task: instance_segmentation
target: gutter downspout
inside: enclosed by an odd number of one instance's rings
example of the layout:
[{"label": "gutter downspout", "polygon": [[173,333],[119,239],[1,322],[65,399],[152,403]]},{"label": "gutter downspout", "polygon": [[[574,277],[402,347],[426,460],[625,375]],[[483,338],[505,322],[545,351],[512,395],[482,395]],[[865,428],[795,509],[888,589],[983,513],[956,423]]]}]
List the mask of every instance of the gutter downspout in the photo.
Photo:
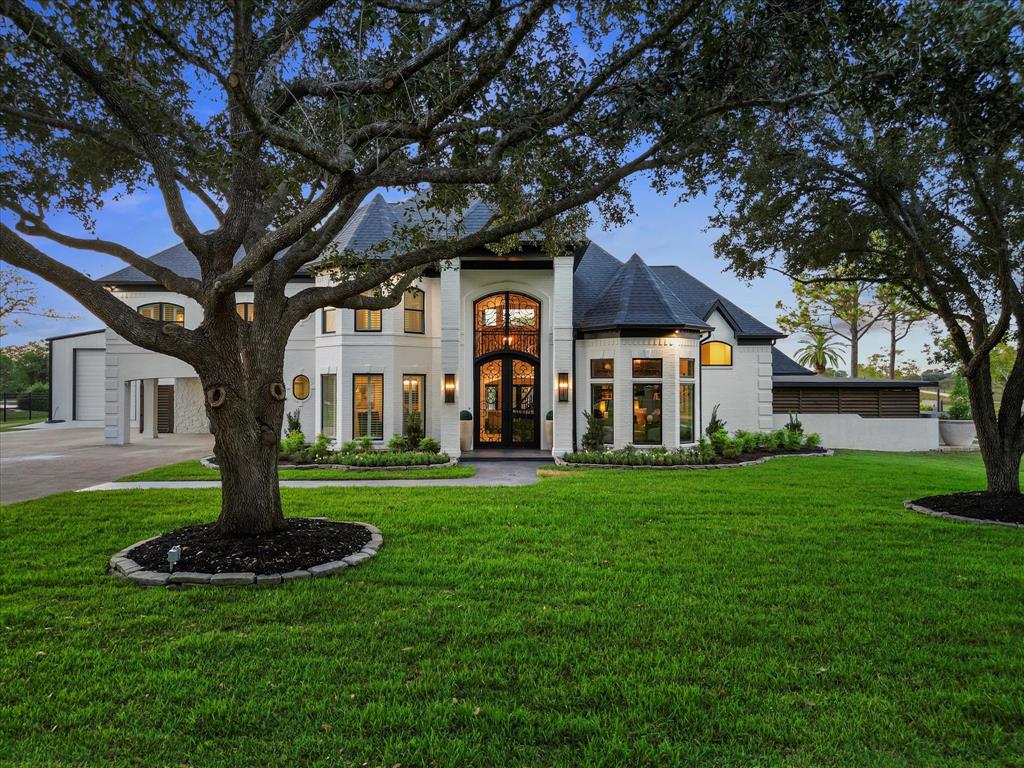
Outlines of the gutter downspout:
[{"label": "gutter downspout", "polygon": [[572,359],[571,366],[573,387],[572,408],[572,444],[574,453],[578,450],[577,443],[577,414],[579,409],[577,398],[579,395],[579,389],[577,377],[577,359],[576,350],[577,332],[574,327],[572,335],[572,342],[571,349]]},{"label": "gutter downspout", "polygon": [[47,370],[49,395],[48,400],[48,417],[47,421],[53,423],[53,400],[54,396],[53,381],[53,344],[52,340],[48,340],[48,366]]},{"label": "gutter downspout", "polygon": [[705,331],[703,336],[699,339],[698,348],[698,354],[695,362],[698,368],[698,388],[699,394],[697,412],[697,433],[698,441],[703,432],[703,420],[702,416],[703,412],[703,366],[701,363],[701,349],[704,342],[710,339],[712,331]]}]

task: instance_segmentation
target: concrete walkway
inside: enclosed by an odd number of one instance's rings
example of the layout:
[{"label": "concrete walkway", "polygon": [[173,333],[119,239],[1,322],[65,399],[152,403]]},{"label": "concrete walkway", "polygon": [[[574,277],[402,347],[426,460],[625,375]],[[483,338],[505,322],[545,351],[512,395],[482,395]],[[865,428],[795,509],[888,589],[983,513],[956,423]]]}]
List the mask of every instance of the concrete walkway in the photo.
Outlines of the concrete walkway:
[{"label": "concrete walkway", "polygon": [[[372,487],[498,487],[525,486],[538,482],[537,469],[546,463],[539,462],[516,461],[512,462],[466,462],[465,466],[474,466],[477,470],[475,476],[466,478],[430,479],[364,480],[280,480],[281,488],[300,488],[304,489],[321,488]],[[107,482],[80,489],[80,492],[123,490],[175,489],[212,489],[220,487],[220,481],[142,481],[138,482]]]}]

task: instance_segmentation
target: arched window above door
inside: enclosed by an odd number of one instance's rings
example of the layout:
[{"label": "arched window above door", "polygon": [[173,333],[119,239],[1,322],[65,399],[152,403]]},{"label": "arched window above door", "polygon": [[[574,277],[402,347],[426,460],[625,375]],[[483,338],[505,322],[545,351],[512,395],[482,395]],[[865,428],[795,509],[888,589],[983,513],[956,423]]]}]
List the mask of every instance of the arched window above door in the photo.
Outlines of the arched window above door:
[{"label": "arched window above door", "polygon": [[474,303],[475,354],[477,358],[500,352],[518,352],[539,358],[540,344],[540,302],[528,296],[511,292],[503,292],[489,295],[478,300]]}]

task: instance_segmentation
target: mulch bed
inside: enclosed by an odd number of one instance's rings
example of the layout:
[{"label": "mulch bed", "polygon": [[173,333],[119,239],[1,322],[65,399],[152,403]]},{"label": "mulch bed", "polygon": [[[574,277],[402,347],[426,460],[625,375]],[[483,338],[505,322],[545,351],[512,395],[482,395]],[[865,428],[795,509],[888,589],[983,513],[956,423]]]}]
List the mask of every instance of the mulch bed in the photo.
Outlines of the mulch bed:
[{"label": "mulch bed", "polygon": [[291,518],[285,530],[274,534],[246,537],[225,537],[217,534],[215,524],[188,526],[163,535],[132,549],[127,556],[148,570],[164,573],[170,572],[167,556],[168,549],[176,545],[181,545],[181,557],[175,568],[175,572],[228,573],[248,572],[267,574],[307,569],[316,565],[339,560],[360,551],[370,541],[371,533],[361,525],[304,518]]},{"label": "mulch bed", "polygon": [[914,500],[913,503],[937,512],[981,520],[992,520],[1020,524],[1024,524],[1024,494],[1000,494],[985,492],[965,492],[945,495],[935,495]]}]

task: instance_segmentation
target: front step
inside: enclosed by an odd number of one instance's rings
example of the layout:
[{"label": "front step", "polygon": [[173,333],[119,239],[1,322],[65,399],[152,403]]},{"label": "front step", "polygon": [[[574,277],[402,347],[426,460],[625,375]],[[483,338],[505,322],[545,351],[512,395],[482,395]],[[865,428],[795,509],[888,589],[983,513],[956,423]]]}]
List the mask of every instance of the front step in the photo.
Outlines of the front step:
[{"label": "front step", "polygon": [[536,449],[477,449],[461,453],[460,461],[482,462],[487,461],[533,461],[545,463],[553,463],[553,458],[550,452]]}]

